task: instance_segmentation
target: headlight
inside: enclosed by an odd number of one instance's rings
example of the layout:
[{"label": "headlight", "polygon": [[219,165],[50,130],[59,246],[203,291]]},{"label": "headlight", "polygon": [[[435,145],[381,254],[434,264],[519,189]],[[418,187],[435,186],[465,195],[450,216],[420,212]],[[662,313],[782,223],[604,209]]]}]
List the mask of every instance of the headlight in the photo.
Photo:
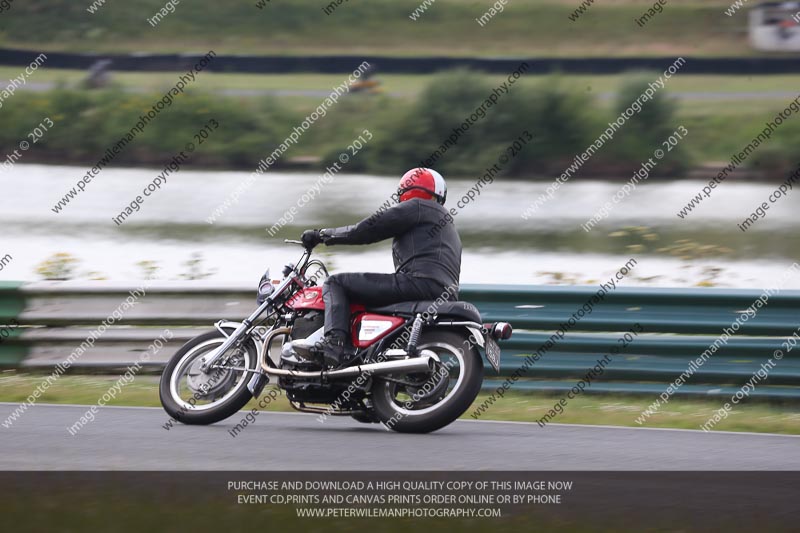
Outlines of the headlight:
[{"label": "headlight", "polygon": [[274,292],[275,288],[270,277],[269,268],[262,277],[259,283],[257,294],[257,303],[260,305]]}]

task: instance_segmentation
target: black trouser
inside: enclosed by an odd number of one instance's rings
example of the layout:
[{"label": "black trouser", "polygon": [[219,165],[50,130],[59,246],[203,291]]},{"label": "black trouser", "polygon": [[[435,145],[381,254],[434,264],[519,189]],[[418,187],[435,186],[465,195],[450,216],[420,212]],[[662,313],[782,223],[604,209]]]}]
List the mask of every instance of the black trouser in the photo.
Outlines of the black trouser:
[{"label": "black trouser", "polygon": [[435,300],[444,294],[445,287],[434,279],[416,277],[401,273],[391,274],[367,273],[340,273],[328,277],[323,286],[323,298],[325,306],[325,335],[335,330],[349,339],[350,323],[350,303],[362,304],[368,307],[377,307],[406,301]]}]

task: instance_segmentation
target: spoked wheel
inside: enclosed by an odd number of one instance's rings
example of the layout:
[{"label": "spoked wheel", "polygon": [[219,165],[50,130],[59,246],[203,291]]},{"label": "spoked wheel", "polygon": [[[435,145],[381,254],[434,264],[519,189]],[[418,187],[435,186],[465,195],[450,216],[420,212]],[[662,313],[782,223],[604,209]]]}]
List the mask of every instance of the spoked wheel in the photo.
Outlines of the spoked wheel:
[{"label": "spoked wheel", "polygon": [[467,333],[434,330],[422,334],[417,349],[435,353],[439,359],[433,372],[425,374],[392,375],[387,379],[376,378],[372,391],[372,399],[375,411],[381,422],[389,428],[399,432],[425,433],[437,430],[451,423],[467,410],[479,393],[483,377],[483,365],[481,356],[477,349],[470,341]]},{"label": "spoked wheel", "polygon": [[204,371],[200,369],[202,357],[212,352],[225,342],[226,338],[216,330],[196,337],[180,348],[167,364],[160,380],[159,392],[162,405],[168,414],[178,421],[188,424],[210,424],[227,418],[242,408],[253,397],[246,385],[254,374],[243,369],[255,370],[259,366],[256,347],[250,340],[242,347],[230,349],[214,368]]}]

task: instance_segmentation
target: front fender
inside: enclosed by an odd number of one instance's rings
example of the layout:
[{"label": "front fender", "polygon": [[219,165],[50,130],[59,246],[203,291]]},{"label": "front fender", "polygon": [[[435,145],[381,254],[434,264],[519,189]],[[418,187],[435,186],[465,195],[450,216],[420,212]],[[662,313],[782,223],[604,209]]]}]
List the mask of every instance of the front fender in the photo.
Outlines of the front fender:
[{"label": "front fender", "polygon": [[[253,338],[253,342],[256,348],[257,362],[257,367],[258,371],[254,372],[247,385],[248,390],[250,391],[254,398],[258,398],[270,379],[261,370],[261,362],[264,358],[264,344]],[[241,322],[225,321],[220,321],[215,323],[215,327],[224,337],[230,337],[226,330],[237,330],[242,324]]]}]

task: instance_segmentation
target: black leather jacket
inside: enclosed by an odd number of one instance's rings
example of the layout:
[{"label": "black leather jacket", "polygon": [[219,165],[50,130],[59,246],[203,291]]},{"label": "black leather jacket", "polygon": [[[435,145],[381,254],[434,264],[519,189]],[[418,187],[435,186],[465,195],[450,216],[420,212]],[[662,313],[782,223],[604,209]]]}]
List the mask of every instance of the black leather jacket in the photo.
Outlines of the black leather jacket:
[{"label": "black leather jacket", "polygon": [[379,214],[373,215],[353,225],[343,227],[320,230],[325,245],[344,244],[368,244],[378,242],[393,236],[393,259],[396,272],[423,278],[429,278],[441,283],[443,287],[458,287],[461,265],[462,245],[457,231],[447,210],[436,201],[416,198],[398,204]]}]

